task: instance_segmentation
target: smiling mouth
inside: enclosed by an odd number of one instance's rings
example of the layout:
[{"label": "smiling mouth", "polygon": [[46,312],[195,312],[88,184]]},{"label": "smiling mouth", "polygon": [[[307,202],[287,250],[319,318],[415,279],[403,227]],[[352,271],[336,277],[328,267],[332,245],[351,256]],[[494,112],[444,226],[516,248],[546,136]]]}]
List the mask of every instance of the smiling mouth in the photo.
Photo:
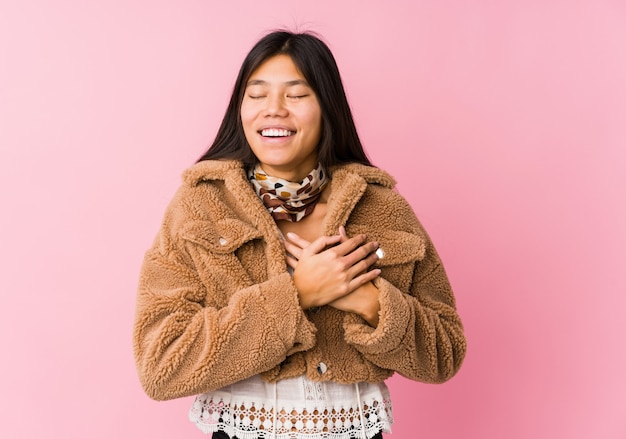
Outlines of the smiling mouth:
[{"label": "smiling mouth", "polygon": [[259,132],[263,137],[270,137],[274,138],[279,137],[287,137],[291,136],[295,134],[295,131],[292,131],[284,129],[264,129]]}]

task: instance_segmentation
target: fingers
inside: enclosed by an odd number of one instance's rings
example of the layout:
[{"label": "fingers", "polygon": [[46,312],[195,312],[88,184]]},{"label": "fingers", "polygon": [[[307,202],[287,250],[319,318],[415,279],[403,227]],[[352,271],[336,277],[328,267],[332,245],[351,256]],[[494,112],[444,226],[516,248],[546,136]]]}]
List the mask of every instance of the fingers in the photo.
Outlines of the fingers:
[{"label": "fingers", "polygon": [[298,235],[295,233],[291,232],[287,233],[286,237],[289,240],[284,242],[289,242],[293,243],[297,245],[301,248],[304,248],[311,244],[310,242],[302,238]]},{"label": "fingers", "polygon": [[379,245],[377,242],[366,242],[367,238],[365,234],[359,234],[352,238],[348,238],[344,227],[339,227],[339,234],[331,236],[321,236],[311,243],[293,232],[287,233],[288,240],[283,241],[285,248],[295,260],[300,260],[305,253],[309,255],[319,254],[325,251],[333,252],[336,256],[342,258],[343,266],[347,268],[354,266],[358,269],[357,273],[366,269],[379,259],[373,253],[378,249]]},{"label": "fingers", "polygon": [[337,235],[342,242],[338,245],[337,245],[332,249],[337,255],[342,256],[348,255],[361,246],[366,242],[367,238],[365,234],[358,234],[351,238],[347,238],[344,230],[344,235]]},{"label": "fingers", "polygon": [[340,226],[338,232],[341,239],[342,246],[337,246],[334,250],[341,251],[346,251],[344,261],[347,267],[353,266],[351,272],[355,275],[367,269],[379,259],[377,255],[373,254],[378,248],[379,244],[376,242],[365,242],[367,237],[364,234],[358,235],[350,239],[348,237],[344,226]]},{"label": "fingers", "polygon": [[297,234],[292,232],[287,233],[285,243],[289,242],[296,245],[301,249],[304,249],[311,246],[311,253],[318,253],[331,246],[333,246],[339,243],[343,245],[335,246],[334,249],[335,253],[342,256],[352,252],[366,241],[366,234],[359,234],[352,238],[348,238],[346,231],[343,225],[338,228],[338,235],[322,236],[312,242],[308,241]]},{"label": "fingers", "polygon": [[352,278],[357,278],[358,274],[363,272],[367,270],[379,259],[377,255],[372,252],[366,257],[361,259],[357,262],[350,266],[347,272],[348,276]]},{"label": "fingers", "polygon": [[297,259],[292,256],[293,255],[287,254],[285,258],[287,264],[290,268],[295,269],[297,265]]},{"label": "fingers", "polygon": [[354,278],[349,284],[349,288],[350,292],[354,291],[365,284],[372,281],[380,275],[381,271],[380,269],[373,269],[375,270],[368,271]]},{"label": "fingers", "polygon": [[341,238],[341,242],[346,242],[344,241],[348,240],[347,234],[344,226],[340,226],[338,232],[339,230],[339,235]]},{"label": "fingers", "polygon": [[347,266],[354,266],[358,265],[362,262],[369,259],[374,258],[370,263],[368,263],[366,268],[378,260],[378,256],[374,253],[379,245],[377,242],[370,242],[362,245],[344,257],[344,260]]},{"label": "fingers", "polygon": [[283,243],[286,250],[289,255],[297,260],[301,258],[303,250],[303,248],[297,245],[296,245],[289,241],[284,241]]},{"label": "fingers", "polygon": [[[285,247],[295,256],[299,258],[304,250],[309,254],[315,254],[319,253],[328,247],[337,244],[341,238],[339,235],[327,236],[322,236],[311,242],[307,241],[296,234],[291,232],[287,234],[288,241],[285,241]],[[289,244],[294,244],[301,250],[298,255],[290,251],[290,249],[286,246]]]}]

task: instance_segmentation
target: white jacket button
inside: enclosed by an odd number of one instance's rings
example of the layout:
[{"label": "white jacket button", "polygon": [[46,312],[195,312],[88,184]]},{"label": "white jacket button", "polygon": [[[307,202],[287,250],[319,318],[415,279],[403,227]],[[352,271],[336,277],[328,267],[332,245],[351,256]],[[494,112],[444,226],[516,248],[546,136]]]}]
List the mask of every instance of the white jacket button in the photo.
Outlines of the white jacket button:
[{"label": "white jacket button", "polygon": [[321,362],[320,362],[317,367],[317,370],[319,374],[323,374],[327,371],[327,367],[325,363]]},{"label": "white jacket button", "polygon": [[228,241],[225,238],[221,237],[219,239],[219,244],[222,246],[226,245]]}]

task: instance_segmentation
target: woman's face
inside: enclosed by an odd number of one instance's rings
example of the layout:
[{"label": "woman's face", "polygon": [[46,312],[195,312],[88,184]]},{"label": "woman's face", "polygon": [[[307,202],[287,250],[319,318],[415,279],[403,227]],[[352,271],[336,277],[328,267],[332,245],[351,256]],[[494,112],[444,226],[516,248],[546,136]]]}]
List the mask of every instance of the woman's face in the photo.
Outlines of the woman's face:
[{"label": "woman's face", "polygon": [[321,138],[322,114],[317,97],[290,57],[286,55],[277,55],[265,61],[252,73],[247,84],[241,107],[241,118],[246,139],[265,172],[269,175],[286,179],[290,181],[300,181],[317,165],[317,147]]}]

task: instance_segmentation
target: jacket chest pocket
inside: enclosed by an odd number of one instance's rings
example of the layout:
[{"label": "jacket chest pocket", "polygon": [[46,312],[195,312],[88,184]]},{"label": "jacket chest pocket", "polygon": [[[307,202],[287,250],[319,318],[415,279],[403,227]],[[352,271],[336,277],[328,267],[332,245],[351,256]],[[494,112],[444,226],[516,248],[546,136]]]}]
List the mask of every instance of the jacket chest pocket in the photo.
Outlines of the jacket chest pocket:
[{"label": "jacket chest pocket", "polygon": [[380,259],[373,266],[382,269],[382,276],[400,289],[406,291],[411,281],[415,263],[424,259],[426,251],[426,240],[422,235],[398,230],[372,230],[372,227],[361,225],[351,225],[348,229],[348,235],[353,236],[359,233],[365,233],[370,241],[376,241],[380,244],[378,254]]},{"label": "jacket chest pocket", "polygon": [[264,240],[260,232],[251,225],[237,219],[223,219],[215,222],[201,221],[189,222],[181,232],[182,236],[189,244],[189,252],[194,261],[195,266],[209,293],[213,293],[218,297],[222,297],[226,300],[233,292],[256,283],[266,272],[266,265],[263,255]]}]

